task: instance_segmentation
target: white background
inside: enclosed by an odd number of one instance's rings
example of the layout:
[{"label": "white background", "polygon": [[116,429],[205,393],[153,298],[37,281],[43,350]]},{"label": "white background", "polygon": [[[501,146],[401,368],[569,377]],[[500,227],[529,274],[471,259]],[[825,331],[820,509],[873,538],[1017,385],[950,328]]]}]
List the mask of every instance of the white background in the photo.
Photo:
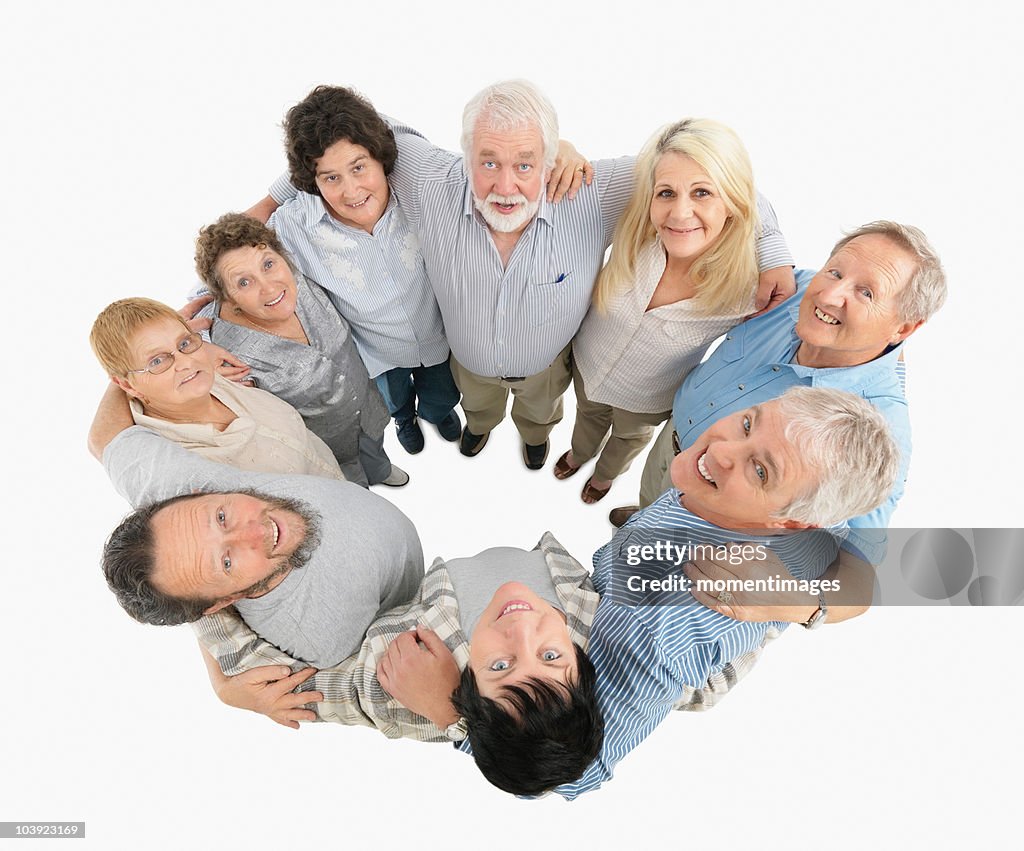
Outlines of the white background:
[{"label": "white background", "polygon": [[[0,620],[9,669],[3,705],[0,819],[87,820],[88,848],[177,848],[462,847],[471,838],[486,846],[631,848],[657,839],[678,847],[861,847],[1012,844],[1020,753],[1019,609],[886,609],[812,634],[791,630],[725,705],[708,714],[672,717],[619,768],[612,783],[571,805],[557,799],[522,803],[486,785],[469,760],[442,747],[387,741],[372,731],[319,725],[294,732],[216,702],[189,630],[137,626],[118,609],[98,570],[100,544],[126,509],[85,447],[85,433],[105,381],[86,344],[94,315],[114,298],[146,294],[177,305],[193,281],[192,242],[199,226],[258,199],[284,166],[279,125],[285,110],[317,83],[350,84],[445,147],[457,146],[462,104],[480,87],[499,78],[524,75],[541,85],[559,110],[562,133],[591,158],[636,152],[655,127],[688,115],[713,117],[734,126],[749,147],[760,189],[772,200],[799,266],[818,266],[842,230],[881,216],[920,225],[940,250],[951,282],[948,305],[907,346],[915,443],[911,479],[894,524],[908,526],[1016,526],[1020,473],[1020,384],[1009,380],[1021,313],[1020,22],[1008,3],[567,3],[361,4],[226,4],[35,4],[5,9],[2,78],[5,302],[4,578]],[[640,464],[594,509],[578,501],[583,476],[566,483],[523,469],[513,426],[506,420],[479,459],[469,461],[431,432],[423,455],[406,457],[390,433],[388,446],[414,481],[390,497],[415,520],[427,557],[468,555],[497,543],[530,547],[548,527],[584,562],[610,536],[606,510],[634,497]],[[572,403],[553,438],[552,459],[568,446]]]}]

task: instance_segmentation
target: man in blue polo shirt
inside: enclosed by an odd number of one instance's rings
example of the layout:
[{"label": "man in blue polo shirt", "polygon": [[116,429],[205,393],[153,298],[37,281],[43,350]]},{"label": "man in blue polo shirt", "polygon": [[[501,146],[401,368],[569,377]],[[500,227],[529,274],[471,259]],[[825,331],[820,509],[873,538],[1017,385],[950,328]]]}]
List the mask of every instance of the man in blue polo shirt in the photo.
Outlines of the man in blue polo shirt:
[{"label": "man in blue polo shirt", "polygon": [[[649,453],[642,477],[640,505],[649,505],[670,486],[669,469],[675,451],[689,447],[711,421],[745,407],[773,399],[792,386],[828,387],[846,390],[867,399],[883,413],[901,452],[900,474],[888,499],[876,510],[850,520],[851,531],[842,550],[861,560],[884,539],[884,530],[903,490],[911,455],[910,421],[903,386],[902,343],[940,308],[946,297],[945,274],[933,249],[919,228],[880,220],[852,231],[836,244],[826,265],[816,274],[797,272],[798,292],[777,309],[734,327],[707,361],[691,372],[677,393],[672,416]],[[849,582],[837,596],[829,598],[829,622],[837,622],[864,612],[859,583]],[[613,510],[609,518],[618,526],[636,510],[636,506]],[[806,607],[791,616],[802,623],[814,613]]]}]

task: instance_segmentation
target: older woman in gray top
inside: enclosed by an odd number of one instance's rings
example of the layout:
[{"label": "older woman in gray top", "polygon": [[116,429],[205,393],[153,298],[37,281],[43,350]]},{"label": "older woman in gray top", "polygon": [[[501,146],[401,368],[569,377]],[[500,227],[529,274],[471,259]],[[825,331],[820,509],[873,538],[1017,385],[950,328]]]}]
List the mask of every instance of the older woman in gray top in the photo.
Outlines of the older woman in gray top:
[{"label": "older woman in gray top", "polygon": [[330,447],[349,482],[401,486],[408,482],[408,474],[392,464],[383,448],[383,432],[390,418],[382,398],[357,353],[347,321],[337,313],[325,292],[315,283],[295,273],[274,231],[250,217],[229,213],[201,230],[196,245],[196,269],[217,300],[198,314],[212,319],[211,340],[248,362],[255,383],[297,408],[308,428]]}]

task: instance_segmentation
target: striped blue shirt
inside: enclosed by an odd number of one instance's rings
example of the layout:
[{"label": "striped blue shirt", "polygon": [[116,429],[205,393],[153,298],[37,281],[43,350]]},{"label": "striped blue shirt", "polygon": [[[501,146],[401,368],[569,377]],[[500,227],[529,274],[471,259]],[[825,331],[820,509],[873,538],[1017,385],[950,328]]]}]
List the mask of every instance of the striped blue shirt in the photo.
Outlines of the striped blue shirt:
[{"label": "striped blue shirt", "polygon": [[602,596],[590,635],[589,655],[597,671],[597,698],[604,716],[606,732],[601,752],[578,781],[557,787],[554,792],[570,800],[597,787],[612,776],[615,765],[646,738],[669,713],[688,687],[702,689],[709,676],[746,652],[754,651],[789,624],[780,622],[760,623],[732,620],[698,603],[687,591],[635,593],[628,590],[629,577],[638,577],[633,582],[685,575],[673,561],[650,561],[630,566],[630,554],[641,552],[630,548],[666,541],[680,548],[745,541],[770,547],[796,579],[812,580],[824,573],[839,551],[836,537],[846,533],[842,527],[774,536],[758,536],[726,530],[710,524],[680,506],[680,492],[672,488],[644,511],[636,513],[594,557],[594,586]]},{"label": "striped blue shirt", "polygon": [[438,306],[427,277],[416,234],[408,224],[393,193],[372,234],[337,221],[327,211],[321,197],[301,192],[274,212],[269,222],[303,273],[325,289],[335,307],[350,324],[355,343],[371,377],[397,367],[432,366],[447,360],[449,351]]},{"label": "striped blue shirt", "polygon": [[480,212],[475,209],[471,188],[463,167],[463,159],[395,126],[399,157],[391,180],[412,225],[418,229],[428,273],[435,290],[453,354],[462,366],[481,376],[532,376],[547,368],[575,335],[589,306],[593,284],[619,218],[631,194],[633,185],[633,158],[594,161],[595,177],[590,187],[584,186],[573,201],[551,204],[542,196],[537,214],[522,233],[505,267]]}]

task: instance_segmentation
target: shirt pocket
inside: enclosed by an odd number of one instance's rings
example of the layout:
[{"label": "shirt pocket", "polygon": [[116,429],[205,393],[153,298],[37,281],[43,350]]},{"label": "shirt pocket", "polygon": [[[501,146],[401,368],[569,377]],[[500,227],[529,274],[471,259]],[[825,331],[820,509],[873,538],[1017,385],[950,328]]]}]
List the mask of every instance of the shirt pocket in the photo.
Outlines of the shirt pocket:
[{"label": "shirt pocket", "polygon": [[531,324],[535,326],[542,326],[562,317],[565,313],[571,301],[571,290],[568,278],[561,280],[554,280],[542,283],[528,284],[526,293],[527,311]]},{"label": "shirt pocket", "polygon": [[734,329],[726,332],[725,336],[706,361],[701,365],[700,369],[693,372],[690,377],[693,381],[693,387],[699,387],[716,377],[723,368],[734,363],[743,357],[745,348],[745,336],[744,329]]}]

